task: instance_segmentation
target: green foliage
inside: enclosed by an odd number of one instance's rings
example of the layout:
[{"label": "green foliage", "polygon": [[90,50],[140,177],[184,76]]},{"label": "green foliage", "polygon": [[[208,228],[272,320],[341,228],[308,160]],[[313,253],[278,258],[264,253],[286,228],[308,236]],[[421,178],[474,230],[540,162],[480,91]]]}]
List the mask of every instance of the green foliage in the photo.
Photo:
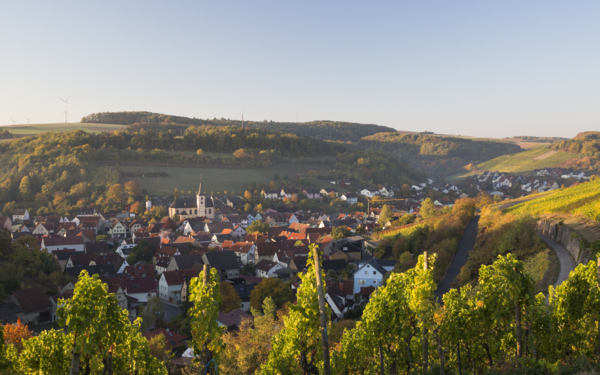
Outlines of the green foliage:
[{"label": "green foliage", "polygon": [[28,374],[36,373],[43,374],[68,374],[72,356],[72,345],[73,337],[71,334],[67,334],[62,330],[45,330],[39,335],[31,338],[23,342],[24,349],[20,352],[17,366],[17,373]]},{"label": "green foliage", "polygon": [[254,276],[256,275],[254,264],[249,262],[250,263],[246,263],[241,269],[239,273],[243,275]]},{"label": "green foliage", "polygon": [[422,218],[425,219],[429,219],[434,217],[438,214],[437,213],[435,206],[432,199],[430,198],[426,198],[422,203],[420,209],[420,213]]},{"label": "green foliage", "polygon": [[256,233],[260,233],[264,234],[268,233],[270,227],[268,223],[258,220],[254,220],[246,229],[246,233],[251,234]]},{"label": "green foliage", "polygon": [[190,282],[190,295],[189,299],[193,304],[188,313],[191,318],[191,325],[192,339],[190,345],[198,356],[197,359],[202,365],[206,366],[212,361],[216,362],[214,366],[211,365],[211,369],[217,368],[219,361],[221,352],[224,348],[222,337],[224,327],[218,326],[217,319],[222,298],[219,289],[219,281],[220,277],[218,271],[211,267],[207,285],[198,277],[192,278]]},{"label": "green foliage", "polygon": [[[396,133],[395,129],[378,125],[328,121],[314,121],[305,123],[264,121],[260,122],[250,121],[244,121],[244,128],[291,133],[301,136],[333,141],[357,141],[362,137],[382,132],[389,132]],[[179,125],[200,125],[220,127],[232,127],[241,128],[242,122],[238,120],[224,119],[199,119],[145,112],[107,112],[88,115],[81,120],[85,123],[99,123],[122,124],[147,123],[158,124],[167,129],[177,129]]]},{"label": "green foliage", "polygon": [[381,227],[385,226],[387,222],[391,222],[393,218],[393,213],[389,206],[388,205],[384,205],[381,211],[377,222]]},{"label": "green foliage", "polygon": [[593,220],[600,221],[600,178],[592,181],[578,185],[554,191],[539,198],[520,203],[504,210],[504,212],[517,215],[523,213],[534,215],[559,212],[579,214],[583,215]]},{"label": "green foliage", "polygon": [[[322,338],[320,329],[319,306],[316,281],[316,273],[313,258],[309,256],[307,263],[308,271],[304,274],[299,274],[301,285],[297,294],[297,303],[294,305],[288,304],[290,311],[288,316],[283,318],[284,327],[272,340],[272,348],[267,361],[261,368],[259,373],[264,375],[273,374],[299,374],[318,373],[323,370],[322,346]],[[330,331],[329,317],[332,311],[327,306],[327,330]],[[325,275],[322,271],[322,279],[325,280]]]},{"label": "green foliage", "polygon": [[284,283],[281,279],[275,278],[265,278],[251,291],[250,300],[252,308],[259,310],[263,307],[264,301],[270,296],[278,309],[288,302],[292,301],[294,296],[289,283]]},{"label": "green foliage", "polygon": [[345,226],[338,226],[333,228],[330,235],[334,240],[338,240],[343,239],[349,237],[351,233],[349,229]]}]

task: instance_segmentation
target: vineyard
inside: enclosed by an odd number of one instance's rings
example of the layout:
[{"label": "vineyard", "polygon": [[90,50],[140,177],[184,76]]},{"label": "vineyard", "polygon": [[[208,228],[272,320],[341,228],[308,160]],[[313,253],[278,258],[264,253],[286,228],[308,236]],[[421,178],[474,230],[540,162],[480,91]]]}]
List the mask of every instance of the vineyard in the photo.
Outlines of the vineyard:
[{"label": "vineyard", "polygon": [[377,232],[376,236],[380,239],[391,239],[395,238],[399,236],[407,237],[418,230],[427,226],[427,222],[422,222],[418,223],[414,223],[392,228],[378,232]]},{"label": "vineyard", "polygon": [[534,215],[545,213],[564,213],[579,214],[587,217],[593,220],[600,221],[600,179],[596,178],[595,180],[572,187],[561,189],[537,199],[518,204],[503,210],[504,213],[511,213],[517,215],[523,213],[528,213]]}]

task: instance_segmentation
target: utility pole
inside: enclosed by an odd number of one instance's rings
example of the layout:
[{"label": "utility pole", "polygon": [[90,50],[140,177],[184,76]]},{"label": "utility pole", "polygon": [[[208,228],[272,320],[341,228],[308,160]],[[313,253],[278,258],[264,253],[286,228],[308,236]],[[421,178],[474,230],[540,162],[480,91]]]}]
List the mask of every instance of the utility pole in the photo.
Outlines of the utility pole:
[{"label": "utility pole", "polygon": [[[427,329],[425,326],[425,321],[423,321],[423,369],[424,373],[427,372],[428,368],[428,344]],[[428,255],[426,250],[424,253],[424,271],[428,271]]]},{"label": "utility pole", "polygon": [[321,271],[319,251],[319,247],[316,245],[313,246],[315,268],[316,276],[316,283],[318,295],[320,315],[320,323],[321,327],[322,341],[324,365],[324,375],[330,375],[330,361],[329,354],[328,339],[326,323],[326,314],[324,290],[323,285]]}]

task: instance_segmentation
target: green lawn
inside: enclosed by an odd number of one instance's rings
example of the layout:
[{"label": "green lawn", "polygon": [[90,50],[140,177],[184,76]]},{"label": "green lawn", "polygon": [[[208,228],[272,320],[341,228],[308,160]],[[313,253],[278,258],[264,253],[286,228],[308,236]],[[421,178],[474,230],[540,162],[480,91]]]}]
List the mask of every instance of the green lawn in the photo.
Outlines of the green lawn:
[{"label": "green lawn", "polygon": [[80,129],[92,133],[98,133],[103,131],[110,132],[125,128],[125,125],[107,124],[83,123],[56,123],[52,124],[34,124],[30,125],[8,126],[0,127],[0,131],[4,131],[6,129],[13,134],[20,135],[36,135],[45,132],[66,132]]},{"label": "green lawn", "polygon": [[[119,167],[121,171],[132,171],[137,173],[150,172],[165,172],[170,176],[161,178],[123,177],[123,182],[130,180],[135,180],[152,195],[167,195],[172,193],[176,187],[180,191],[196,193],[201,174],[202,175],[203,189],[207,192],[221,192],[221,196],[225,191],[241,195],[244,183],[255,182],[259,184],[264,184],[274,181],[274,174],[278,173],[281,177],[286,174],[290,177],[300,173],[305,179],[309,170],[323,171],[332,169],[332,166],[326,165],[284,163],[265,168],[255,168],[233,169],[172,167],[140,166],[131,167],[127,166]],[[348,190],[342,187],[335,186],[324,180],[310,180],[317,188],[332,187],[343,193]]]}]

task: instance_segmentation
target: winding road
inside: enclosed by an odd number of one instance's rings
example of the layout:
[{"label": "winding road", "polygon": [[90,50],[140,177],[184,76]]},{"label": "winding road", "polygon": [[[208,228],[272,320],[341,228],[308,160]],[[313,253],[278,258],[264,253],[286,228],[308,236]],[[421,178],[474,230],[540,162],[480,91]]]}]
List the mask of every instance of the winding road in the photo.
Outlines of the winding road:
[{"label": "winding road", "polygon": [[571,256],[568,252],[564,247],[553,240],[545,236],[540,235],[541,239],[549,245],[553,250],[556,254],[559,260],[560,266],[560,272],[554,287],[559,286],[563,282],[568,279],[570,272],[574,270],[574,262]]},{"label": "winding road", "polygon": [[451,283],[458,277],[461,269],[467,261],[469,257],[469,253],[474,247],[478,232],[478,226],[479,216],[475,216],[467,225],[464,232],[455,255],[453,259],[450,267],[444,279],[439,286],[435,293],[436,296],[441,302],[443,294],[449,292]]}]

